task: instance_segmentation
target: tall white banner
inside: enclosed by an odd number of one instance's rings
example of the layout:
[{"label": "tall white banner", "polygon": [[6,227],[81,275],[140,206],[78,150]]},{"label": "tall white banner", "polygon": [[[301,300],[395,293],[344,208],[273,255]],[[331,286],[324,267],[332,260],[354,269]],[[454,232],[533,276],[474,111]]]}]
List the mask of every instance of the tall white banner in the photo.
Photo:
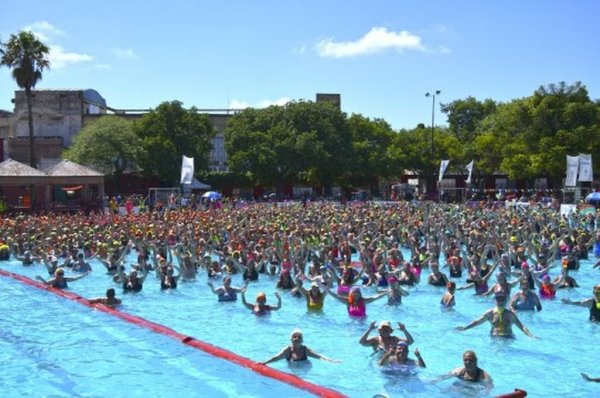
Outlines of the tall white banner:
[{"label": "tall white banner", "polygon": [[185,156],[182,156],[181,179],[181,184],[191,184],[193,179],[194,171],[194,158],[189,158]]},{"label": "tall white banner", "polygon": [[572,187],[576,186],[577,177],[579,166],[579,156],[568,156],[567,154],[566,161],[567,165],[566,172],[565,187]]},{"label": "tall white banner", "polygon": [[474,164],[474,160],[472,160],[466,167],[469,173],[468,176],[467,180],[465,182],[468,184],[472,183],[471,182],[472,172]]},{"label": "tall white banner", "polygon": [[593,182],[592,159],[591,154],[579,154],[579,177],[578,181],[583,182]]},{"label": "tall white banner", "polygon": [[440,166],[439,173],[439,177],[438,181],[442,181],[443,177],[443,175],[449,163],[449,160],[442,160]]}]

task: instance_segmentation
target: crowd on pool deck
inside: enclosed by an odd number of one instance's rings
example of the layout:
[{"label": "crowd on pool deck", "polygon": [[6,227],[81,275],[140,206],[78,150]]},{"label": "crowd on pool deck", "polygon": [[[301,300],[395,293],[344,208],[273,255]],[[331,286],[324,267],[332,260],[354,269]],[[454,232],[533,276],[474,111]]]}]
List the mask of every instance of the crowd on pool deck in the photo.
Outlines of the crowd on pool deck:
[{"label": "crowd on pool deck", "polygon": [[[577,288],[578,284],[571,272],[580,269],[580,261],[591,255],[600,256],[600,222],[594,213],[562,215],[552,208],[505,208],[486,205],[468,207],[463,205],[407,202],[384,203],[370,202],[348,205],[330,202],[299,203],[290,205],[258,204],[241,208],[225,201],[222,205],[197,209],[168,206],[120,215],[113,211],[70,215],[60,214],[22,215],[0,218],[0,260],[15,259],[24,266],[42,265],[48,276],[36,278],[51,287],[62,289],[91,272],[90,259],[96,258],[123,293],[142,292],[148,274],[154,274],[161,289],[176,289],[180,280],[195,280],[198,274],[206,272],[209,288],[220,301],[236,301],[239,296],[244,307],[257,316],[282,309],[281,291],[306,299],[307,311],[321,311],[327,296],[344,304],[350,317],[366,317],[369,302],[385,299],[389,305],[400,305],[409,292],[407,286],[422,284],[446,287],[440,298],[440,306],[449,309],[456,305],[455,291],[472,289],[475,295],[494,297],[495,305],[467,325],[455,327],[459,332],[488,322],[492,336],[513,338],[513,325],[531,338],[535,335],[519,320],[518,311],[542,311],[542,300],[555,297],[563,289]],[[398,323],[397,328],[405,337],[392,335],[394,327],[390,321],[373,321],[358,342],[378,352],[381,367],[405,366],[426,367],[418,349],[413,350],[416,359],[411,359],[409,347],[415,342],[405,325]],[[298,329],[291,333],[291,343],[262,364],[282,359],[295,362],[314,358],[337,363],[303,345],[303,333]],[[478,367],[476,352],[466,350],[463,355],[464,366],[451,371],[444,377],[457,377],[466,381],[491,382],[491,375]],[[267,304],[267,295],[260,293],[249,303],[246,294],[248,285],[262,274],[269,274],[276,282],[275,305]],[[562,298],[563,304],[587,307],[589,321],[600,322],[600,284],[595,284],[589,298],[577,301]],[[91,298],[90,303],[118,307],[121,301],[111,287],[105,297]],[[125,256],[133,251],[137,254],[137,263],[125,265]],[[232,286],[232,274],[242,274],[243,286]],[[374,287],[372,296],[363,295],[361,285]],[[453,280],[464,276],[467,282],[459,286]],[[582,373],[584,380],[599,380]],[[600,260],[592,267],[600,268]],[[428,269],[427,278],[420,277]]]}]

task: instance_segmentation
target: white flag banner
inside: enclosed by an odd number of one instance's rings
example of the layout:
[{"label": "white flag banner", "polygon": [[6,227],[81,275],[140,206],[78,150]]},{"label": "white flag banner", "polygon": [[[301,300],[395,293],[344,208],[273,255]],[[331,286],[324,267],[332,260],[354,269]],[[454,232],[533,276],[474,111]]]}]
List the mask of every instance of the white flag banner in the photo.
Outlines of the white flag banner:
[{"label": "white flag banner", "polygon": [[191,184],[193,179],[194,171],[194,158],[189,158],[185,156],[182,156],[181,179],[181,184]]},{"label": "white flag banner", "polygon": [[442,181],[443,177],[443,173],[444,174],[449,163],[449,160],[442,160],[440,164],[439,174],[439,178],[438,181]]},{"label": "white flag banner", "polygon": [[567,165],[566,172],[565,187],[572,187],[576,186],[577,177],[579,166],[579,156],[568,156],[566,161]]},{"label": "white flag banner", "polygon": [[468,184],[472,183],[471,182],[472,172],[474,164],[474,160],[472,160],[466,167],[469,173],[468,176],[467,180],[465,182]]},{"label": "white flag banner", "polygon": [[578,181],[583,182],[593,182],[592,159],[591,154],[579,154],[579,177]]}]

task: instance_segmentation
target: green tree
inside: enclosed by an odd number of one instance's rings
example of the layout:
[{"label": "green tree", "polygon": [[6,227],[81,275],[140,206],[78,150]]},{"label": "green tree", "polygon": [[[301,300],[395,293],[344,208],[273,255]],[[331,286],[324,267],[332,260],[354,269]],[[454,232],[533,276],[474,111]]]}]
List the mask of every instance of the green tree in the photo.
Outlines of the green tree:
[{"label": "green tree", "polygon": [[475,140],[474,147],[480,161],[480,166],[490,173],[497,171],[506,172],[511,179],[531,179],[542,176],[548,177],[551,181],[552,186],[559,186],[565,171],[565,155],[575,155],[579,153],[591,153],[597,167],[600,153],[600,116],[599,105],[591,101],[586,88],[578,82],[570,86],[562,82],[538,88],[532,96],[515,100],[505,104],[499,104],[495,112],[489,115],[479,124],[482,132]]},{"label": "green tree", "polygon": [[134,122],[134,130],[141,139],[143,151],[139,159],[139,164],[144,174],[157,176],[164,185],[179,185],[182,156],[193,157],[196,170],[208,169],[210,152],[212,148],[212,140],[215,135],[215,131],[207,115],[198,113],[196,108],[185,109],[180,101],[162,102],[158,107]]},{"label": "green tree", "polygon": [[315,186],[330,187],[334,182],[339,181],[346,172],[352,153],[351,139],[346,120],[345,115],[328,102],[319,103],[301,101],[288,103],[284,106],[273,106],[263,109],[247,109],[233,116],[229,122],[226,134],[226,147],[229,167],[233,172],[245,175],[255,184],[262,185],[274,184],[279,187],[283,183],[306,183]]},{"label": "green tree", "polygon": [[391,148],[395,134],[389,124],[384,119],[379,119],[371,120],[361,115],[353,114],[348,120],[349,129],[352,139],[353,152],[352,161],[348,170],[351,173],[350,180],[354,186],[362,186],[371,185],[371,187],[381,179],[386,179],[397,176],[402,174],[403,168],[399,158],[395,156]]},{"label": "green tree", "polygon": [[12,75],[19,87],[25,90],[28,113],[29,141],[29,154],[31,167],[37,167],[37,162],[35,154],[33,118],[32,111],[32,91],[38,81],[42,79],[42,71],[50,66],[48,58],[49,48],[36,38],[36,36],[31,32],[22,31],[15,35],[11,35],[7,43],[0,43],[0,64],[12,69]]},{"label": "green tree", "polygon": [[86,125],[74,139],[72,146],[63,153],[63,158],[82,164],[90,165],[105,174],[120,174],[127,168],[135,170],[137,166],[137,159],[142,156],[141,140],[134,131],[133,122],[118,116],[111,116],[102,117]]},{"label": "green tree", "polygon": [[488,99],[482,102],[470,96],[465,99],[461,99],[453,101],[447,104],[441,103],[441,112],[446,113],[449,125],[448,129],[453,134],[464,144],[470,144],[478,133],[479,126],[480,122],[495,111],[497,105],[495,101]]}]

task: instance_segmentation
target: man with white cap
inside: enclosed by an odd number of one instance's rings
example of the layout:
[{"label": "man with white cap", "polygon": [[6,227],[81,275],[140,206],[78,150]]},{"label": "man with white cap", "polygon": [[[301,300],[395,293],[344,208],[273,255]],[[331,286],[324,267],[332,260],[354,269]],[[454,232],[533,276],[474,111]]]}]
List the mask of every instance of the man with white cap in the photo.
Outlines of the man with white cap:
[{"label": "man with white cap", "polygon": [[398,322],[398,327],[405,335],[405,339],[400,338],[392,335],[393,329],[390,321],[381,321],[378,328],[379,334],[378,336],[368,337],[371,332],[376,328],[376,321],[373,321],[365,333],[360,337],[359,343],[364,346],[371,346],[375,352],[376,351],[388,352],[392,348],[396,347],[399,342],[405,342],[409,345],[414,342],[413,336],[409,333],[404,324]]}]

